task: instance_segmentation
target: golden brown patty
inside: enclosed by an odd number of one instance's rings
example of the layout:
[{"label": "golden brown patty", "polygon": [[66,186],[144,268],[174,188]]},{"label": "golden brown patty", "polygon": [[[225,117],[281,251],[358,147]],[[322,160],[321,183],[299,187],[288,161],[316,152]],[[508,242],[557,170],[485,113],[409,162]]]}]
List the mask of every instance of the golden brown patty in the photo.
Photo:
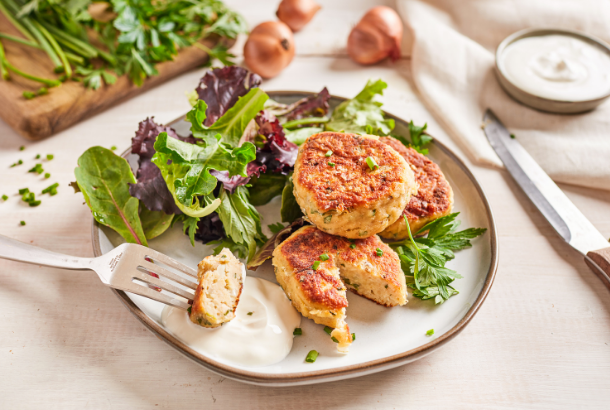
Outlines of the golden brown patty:
[{"label": "golden brown patty", "polygon": [[[351,241],[347,239],[327,234],[312,226],[306,226],[297,231],[275,249],[273,263],[277,279],[297,310],[306,317],[313,319],[317,323],[336,328],[331,335],[339,341],[338,350],[346,352],[351,340],[348,327],[345,322],[347,302],[346,289],[386,306],[404,305],[407,301],[405,278],[400,266],[400,262],[395,252],[375,235],[369,238]],[[320,262],[315,271],[313,267],[316,262]]]},{"label": "golden brown patty", "polygon": [[[331,234],[352,238],[368,237],[380,232],[397,220],[417,187],[413,173],[408,164],[393,148],[380,142],[378,137],[374,136],[329,132],[323,132],[309,137],[299,150],[293,177],[295,198],[307,218],[320,229]],[[372,170],[365,160],[370,156],[379,165]]]},{"label": "golden brown patty", "polygon": [[[427,223],[450,213],[453,205],[453,190],[445,178],[439,166],[412,148],[405,147],[401,142],[391,137],[383,137],[379,140],[395,149],[410,165],[415,175],[415,179],[420,188],[411,198],[403,213],[408,219],[411,231],[414,234]],[[380,234],[383,238],[394,239],[405,239],[409,235],[402,217]]]}]

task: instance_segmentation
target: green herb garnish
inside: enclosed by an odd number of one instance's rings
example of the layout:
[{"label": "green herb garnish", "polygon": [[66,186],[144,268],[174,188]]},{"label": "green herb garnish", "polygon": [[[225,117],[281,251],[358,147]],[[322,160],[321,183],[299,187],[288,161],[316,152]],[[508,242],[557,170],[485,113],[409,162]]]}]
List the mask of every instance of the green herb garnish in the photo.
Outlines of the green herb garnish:
[{"label": "green herb garnish", "polygon": [[10,198],[5,194],[2,195],[2,200],[5,201],[6,201]]},{"label": "green herb garnish", "polygon": [[21,151],[25,150],[26,147],[24,146],[20,146],[19,150]]},{"label": "green herb garnish", "polygon": [[40,153],[39,155],[38,153],[35,157],[35,159],[40,159],[41,157]]},{"label": "green herb garnish", "polygon": [[325,253],[321,255],[320,256],[320,260],[325,261],[329,260],[329,255]]},{"label": "green herb garnish", "polygon": [[352,338],[352,341],[355,341],[356,340],[356,336],[355,333],[353,333],[351,334]]},{"label": "green herb garnish", "polygon": [[247,315],[249,316],[253,315],[254,312],[248,312]]},{"label": "green herb garnish", "polygon": [[117,150],[117,147],[113,145],[114,146],[111,146],[110,150],[113,151]]},{"label": "green herb garnish", "polygon": [[315,272],[319,267],[321,262],[319,261],[315,261],[312,266],[312,268]]},{"label": "green herb garnish", "polygon": [[328,326],[325,326],[324,330],[328,335],[332,335],[331,334],[333,330],[334,329]]},{"label": "green herb garnish", "polygon": [[428,336],[430,336],[434,334],[434,329],[431,329],[427,331],[426,334]]},{"label": "green herb garnish", "polygon": [[311,350],[307,355],[305,359],[306,362],[310,363],[314,363],[316,360],[319,354],[316,350]]},{"label": "green herb garnish", "polygon": [[331,167],[335,167],[336,164],[332,162],[328,162],[328,165]]},{"label": "green herb garnish", "polygon": [[350,244],[350,248],[353,249],[357,248],[356,247],[356,245],[357,244],[354,243]]},{"label": "green herb garnish", "polygon": [[52,154],[47,154],[46,157],[47,161],[48,159],[49,161],[54,159],[54,155]]},{"label": "green herb garnish", "polygon": [[329,150],[328,150],[325,155],[325,157],[331,157],[333,153],[333,151]]},{"label": "green herb garnish", "polygon": [[294,337],[295,336],[299,336],[303,334],[301,328],[295,328],[293,332]]},{"label": "green herb garnish", "polygon": [[46,194],[47,193],[52,196],[53,196],[57,194],[57,189],[59,185],[59,183],[55,183],[42,190],[42,194]]},{"label": "green herb garnish", "polygon": [[41,174],[45,171],[44,170],[41,163],[37,163],[34,167],[29,170],[28,172],[33,173]]},{"label": "green herb garnish", "polygon": [[188,313],[191,314],[192,308],[192,306],[189,306],[189,308],[187,310]]},{"label": "green herb garnish", "polygon": [[49,173],[45,173],[44,178],[46,179],[50,178],[51,174]]},{"label": "green herb garnish", "polygon": [[29,189],[30,188],[21,188],[23,189],[19,189],[18,193],[21,195],[23,195],[30,192]]},{"label": "green herb garnish", "polygon": [[383,256],[383,251],[379,248],[377,248],[376,251],[376,255],[379,257]]},{"label": "green herb garnish", "polygon": [[[454,251],[464,249],[472,246],[470,240],[483,234],[487,230],[482,228],[470,228],[462,231],[456,232],[459,222],[455,219],[460,213],[454,213],[435,220],[425,225],[415,235],[421,235],[414,238],[407,219],[403,216],[409,235],[405,241],[389,244],[398,253],[404,274],[413,281],[407,285],[413,290],[413,295],[424,300],[433,299],[436,304],[442,303],[458,293],[450,284],[456,279],[463,278],[457,272],[445,267],[446,262],[454,258]],[[427,231],[427,236],[420,236]]]},{"label": "green herb garnish", "polygon": [[373,171],[378,168],[379,168],[379,166],[376,162],[374,158],[369,156],[365,160],[371,171]]},{"label": "green herb garnish", "polygon": [[23,226],[27,225],[26,224],[26,222],[22,220],[21,222],[20,220],[20,225]]},{"label": "green herb garnish", "polygon": [[330,338],[332,339],[331,340],[335,343],[339,343],[338,338],[337,340],[334,336]]}]

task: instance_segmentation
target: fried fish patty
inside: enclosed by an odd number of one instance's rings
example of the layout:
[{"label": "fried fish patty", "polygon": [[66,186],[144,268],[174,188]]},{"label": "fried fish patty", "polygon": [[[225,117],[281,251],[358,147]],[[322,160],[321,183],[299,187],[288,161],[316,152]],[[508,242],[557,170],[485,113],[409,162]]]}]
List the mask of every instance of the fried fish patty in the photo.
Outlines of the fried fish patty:
[{"label": "fried fish patty", "polygon": [[[391,137],[383,137],[379,140],[395,149],[409,164],[415,175],[415,179],[419,187],[417,193],[411,197],[402,214],[406,216],[412,233],[414,234],[426,224],[451,212],[453,201],[453,190],[445,178],[439,166],[412,148],[406,147],[399,141]],[[402,216],[397,221],[380,233],[383,238],[400,240],[408,237],[408,231]]]},{"label": "fried fish patty", "polygon": [[[348,325],[345,321],[348,303],[345,290],[350,289],[355,293],[388,307],[407,304],[407,295],[405,277],[401,269],[399,258],[393,250],[376,236],[352,241],[344,238],[327,234],[312,226],[306,226],[295,232],[273,251],[273,263],[277,280],[291,300],[296,309],[304,316],[312,319],[316,323],[335,328],[331,334],[338,342],[338,350],[346,353],[352,340]],[[318,266],[314,269],[315,262],[319,262]]]},{"label": "fried fish patty", "polygon": [[205,327],[218,327],[227,322],[231,321],[235,316],[235,312],[242,291],[245,274],[244,265],[225,247],[218,256],[207,256],[198,264],[198,274],[199,284],[197,288],[189,316],[192,322]]},{"label": "fried fish patty", "polygon": [[[380,142],[377,136],[351,134],[332,132],[322,132],[311,136],[301,145],[295,165],[293,179],[295,197],[304,214],[315,225],[324,232],[349,238],[366,238],[381,232],[397,220],[413,194],[418,191],[413,172],[404,158],[395,151],[390,145]],[[366,161],[369,157],[375,161],[378,166],[371,168]]]}]

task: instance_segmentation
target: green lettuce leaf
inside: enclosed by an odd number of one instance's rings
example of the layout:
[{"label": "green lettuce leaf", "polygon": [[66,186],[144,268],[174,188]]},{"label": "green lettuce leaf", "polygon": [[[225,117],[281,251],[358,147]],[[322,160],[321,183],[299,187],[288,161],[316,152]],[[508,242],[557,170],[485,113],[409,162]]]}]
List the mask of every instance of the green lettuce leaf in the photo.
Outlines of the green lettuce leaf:
[{"label": "green lettuce leaf", "polygon": [[228,193],[225,189],[221,189],[221,203],[216,211],[222,221],[225,232],[228,238],[236,244],[245,246],[248,250],[247,254],[248,260],[252,258],[256,252],[257,244],[257,240],[262,242],[266,241],[261,231],[260,222],[260,216],[255,207],[250,204],[249,199],[249,191],[243,186],[239,186],[233,194]]},{"label": "green lettuce leaf", "polygon": [[286,222],[291,223],[297,219],[303,216],[301,209],[297,202],[293,192],[294,188],[294,185],[292,180],[292,176],[290,176],[283,190],[282,195],[282,199],[280,213],[282,222]]},{"label": "green lettuce leaf", "polygon": [[248,124],[263,108],[269,96],[263,91],[257,87],[251,89],[247,94],[239,98],[235,105],[228,110],[213,124],[209,128],[203,125],[206,118],[206,114],[207,104],[202,100],[198,100],[197,103],[187,115],[186,120],[192,123],[191,130],[194,137],[207,140],[219,134],[221,135],[221,142],[235,146],[237,146]]},{"label": "green lettuce leaf", "polygon": [[173,214],[166,214],[161,211],[150,211],[144,206],[140,206],[140,218],[143,230],[147,240],[150,240],[162,234],[172,225],[172,221],[175,215]]},{"label": "green lettuce leaf", "polygon": [[250,201],[253,205],[258,206],[264,205],[271,201],[276,196],[281,195],[288,178],[287,176],[280,173],[269,172],[262,174],[258,177],[253,177],[250,181],[251,186],[249,190],[250,194]]},{"label": "green lettuce leaf", "polygon": [[78,158],[78,167],[74,170],[78,185],[96,221],[115,230],[129,243],[135,243],[147,246],[147,240],[138,214],[139,200],[129,195],[129,183],[137,182],[127,161],[105,148],[97,146],[88,149]]},{"label": "green lettuce leaf", "polygon": [[156,152],[151,161],[158,166],[164,179],[178,206],[182,212],[191,217],[203,217],[214,211],[220,204],[220,199],[214,198],[212,193],[217,184],[217,178],[211,174],[209,170],[228,171],[230,176],[239,175],[246,177],[246,165],[256,157],[256,147],[247,141],[241,147],[233,148],[220,142],[220,135],[204,137],[205,145],[187,143],[173,138],[168,138],[167,133],[160,133],[154,146]]},{"label": "green lettuce leaf", "polygon": [[361,92],[353,99],[345,101],[338,106],[333,112],[330,122],[326,123],[325,128],[328,131],[341,132],[339,131],[361,134],[370,134],[384,136],[389,134],[393,129],[395,124],[393,119],[385,119],[381,109],[382,103],[374,101],[375,96],[383,94],[383,90],[387,88],[387,84],[381,80],[374,81],[370,80]]}]

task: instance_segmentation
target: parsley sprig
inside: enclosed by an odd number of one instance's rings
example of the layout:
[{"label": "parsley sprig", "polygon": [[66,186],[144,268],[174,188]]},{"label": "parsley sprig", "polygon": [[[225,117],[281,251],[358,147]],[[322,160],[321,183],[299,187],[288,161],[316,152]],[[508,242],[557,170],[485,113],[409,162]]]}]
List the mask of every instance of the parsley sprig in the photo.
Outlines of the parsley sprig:
[{"label": "parsley sprig", "polygon": [[[460,213],[452,213],[427,224],[417,231],[414,238],[405,215],[403,216],[408,229],[409,237],[403,241],[394,243],[389,245],[398,253],[404,273],[411,282],[407,284],[413,291],[413,295],[424,300],[433,299],[436,304],[442,303],[454,295],[460,293],[450,285],[456,279],[463,278],[455,271],[445,267],[446,262],[455,258],[454,251],[464,249],[472,246],[470,240],[483,234],[487,230],[483,228],[471,228],[456,232],[461,221],[455,219]],[[417,236],[427,232],[426,236]]]}]

